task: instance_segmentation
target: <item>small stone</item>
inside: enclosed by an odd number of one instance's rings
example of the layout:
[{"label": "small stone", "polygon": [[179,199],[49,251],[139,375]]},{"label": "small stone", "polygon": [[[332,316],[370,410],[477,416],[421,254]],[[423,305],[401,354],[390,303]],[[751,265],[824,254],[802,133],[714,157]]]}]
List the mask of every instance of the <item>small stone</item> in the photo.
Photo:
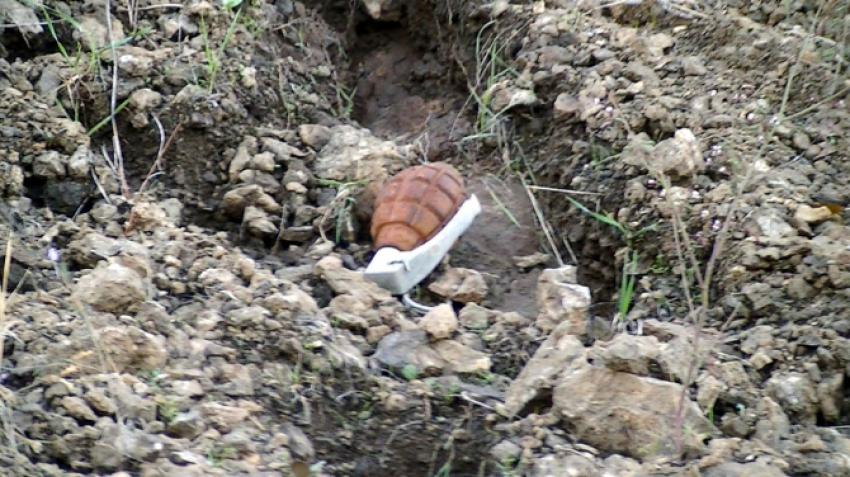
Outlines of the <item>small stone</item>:
[{"label": "small stone", "polygon": [[794,215],[794,218],[800,221],[808,223],[819,223],[829,219],[833,215],[829,208],[825,206],[815,207],[811,207],[802,203],[797,209]]},{"label": "small stone", "polygon": [[302,195],[307,193],[308,191],[307,187],[301,183],[292,181],[294,182],[289,182],[285,184],[286,191]]},{"label": "small stone", "polygon": [[508,462],[514,462],[519,456],[522,450],[518,445],[508,440],[503,440],[491,448],[490,454],[496,461],[501,463]]},{"label": "small stone", "polygon": [[155,54],[151,51],[144,48],[129,46],[124,46],[119,51],[117,64],[120,69],[131,76],[142,77],[150,75],[153,71],[155,64]]},{"label": "small stone", "polygon": [[384,400],[384,408],[389,412],[401,412],[408,409],[410,403],[406,396],[400,393],[392,393]]},{"label": "small stone", "polygon": [[388,301],[392,298],[389,291],[379,287],[376,283],[369,281],[362,274],[344,267],[341,258],[337,256],[331,255],[320,260],[315,266],[315,273],[327,282],[331,289],[338,294],[350,294],[370,308],[377,303]]},{"label": "small stone", "polygon": [[448,338],[458,329],[458,320],[452,307],[448,304],[441,304],[428,311],[426,315],[421,318],[420,327],[424,330],[434,339],[438,340]]},{"label": "small stone", "polygon": [[379,326],[374,326],[367,329],[366,338],[368,343],[373,344],[378,343],[381,339],[393,331],[389,326],[385,325],[377,325]]},{"label": "small stone", "polygon": [[84,400],[78,397],[71,396],[67,396],[61,399],[61,404],[66,410],[71,417],[73,417],[79,421],[90,421],[92,422],[97,420],[97,416]]},{"label": "small stone", "polygon": [[298,128],[299,137],[304,144],[316,150],[321,149],[330,140],[331,134],[331,130],[325,126],[313,124],[303,124]]},{"label": "small stone", "polygon": [[486,329],[490,324],[491,318],[497,313],[474,303],[467,303],[461,310],[459,316],[459,321],[465,328],[472,329]]},{"label": "small stone", "polygon": [[513,257],[514,264],[518,267],[524,269],[532,268],[537,266],[546,264],[550,260],[551,256],[547,253],[538,252],[533,254],[524,256],[517,256]]},{"label": "small stone", "polygon": [[445,364],[444,360],[438,355],[436,351],[428,346],[427,334],[421,330],[409,330],[390,333],[381,340],[373,356],[376,361],[388,367],[400,370],[409,365],[413,365],[420,374],[425,374],[442,370]]},{"label": "small stone", "polygon": [[56,151],[49,151],[37,156],[33,163],[33,174],[37,176],[49,178],[60,178],[66,176],[66,167],[62,155]]},{"label": "small stone", "polygon": [[809,149],[812,146],[811,141],[808,135],[801,131],[796,131],[793,136],[792,141],[794,145],[798,150],[805,151]]},{"label": "small stone", "polygon": [[765,351],[760,350],[753,354],[748,361],[755,369],[762,369],[771,364],[773,360]]},{"label": "small stone", "polygon": [[536,297],[539,312],[536,323],[538,328],[545,331],[550,331],[556,328],[562,322],[569,322],[571,327],[570,334],[582,335],[586,332],[588,308],[591,302],[590,289],[577,283],[577,269],[573,266],[566,266],[561,268],[543,270],[538,279]]},{"label": "small stone", "polygon": [[101,328],[100,333],[101,346],[111,362],[119,371],[130,370],[151,370],[163,368],[168,358],[168,352],[165,345],[165,338],[160,335],[154,335],[132,326],[125,327],[112,326]]},{"label": "small stone", "polygon": [[567,93],[561,93],[556,98],[553,107],[555,118],[568,118],[576,115],[581,109],[581,105],[577,97]]},{"label": "small stone", "polygon": [[638,336],[627,334],[618,334],[609,342],[598,343],[592,350],[591,356],[602,365],[609,369],[639,375],[649,375],[650,366],[656,361],[660,352],[658,339],[653,336]]},{"label": "small stone", "polygon": [[115,262],[99,266],[79,279],[73,291],[73,297],[87,304],[100,311],[113,312],[126,312],[127,308],[148,298],[148,288],[142,276],[135,270]]},{"label": "small stone", "polygon": [[209,422],[220,432],[224,433],[229,432],[238,424],[239,424],[249,417],[250,413],[246,408],[225,405],[214,402],[207,402],[200,405],[200,411],[204,418]]},{"label": "small stone", "polygon": [[86,146],[79,146],[69,159],[67,164],[68,172],[71,177],[79,179],[88,177],[93,160],[91,150]]},{"label": "small stone", "polygon": [[177,415],[171,422],[169,422],[166,429],[169,436],[181,438],[193,439],[202,433],[206,428],[202,418],[199,412],[195,410],[191,410]]},{"label": "small stone", "polygon": [[117,409],[115,401],[110,398],[100,389],[93,389],[86,393],[84,397],[88,404],[97,411],[102,414],[110,415],[115,413]]},{"label": "small stone", "polygon": [[194,397],[203,396],[205,392],[199,381],[193,380],[191,381],[176,381],[172,382],[172,388],[175,393],[181,396],[188,397]]},{"label": "small stone", "polygon": [[152,110],[160,105],[162,101],[162,95],[154,90],[147,88],[143,88],[133,92],[130,96],[129,102],[132,108],[138,111],[146,112]]},{"label": "small stone", "polygon": [[779,403],[788,414],[797,418],[800,423],[815,425],[817,410],[817,401],[816,388],[807,375],[802,373],[791,372],[774,374],[766,383],[767,394]]},{"label": "small stone", "polygon": [[240,81],[243,87],[247,89],[251,89],[256,88],[258,84],[256,76],[257,71],[255,67],[251,66],[245,66],[240,69]]},{"label": "small stone", "polygon": [[254,169],[266,172],[273,172],[275,169],[275,157],[273,153],[269,152],[265,152],[254,155],[251,159],[248,166]]},{"label": "small stone", "polygon": [[701,76],[707,74],[707,69],[704,64],[701,58],[694,56],[683,57],[681,61],[685,76]]},{"label": "small stone", "polygon": [[429,290],[438,295],[463,303],[480,303],[484,298],[488,291],[488,286],[482,275],[476,271],[471,269],[451,267],[440,278],[429,285]]},{"label": "small stone", "polygon": [[689,177],[703,170],[705,166],[701,147],[694,133],[690,129],[685,128],[676,130],[674,137],[662,141],[651,147],[651,141],[646,133],[637,134],[623,151],[623,161],[627,164],[645,168],[655,174],[662,174],[680,178]]},{"label": "small stone", "polygon": [[551,393],[551,389],[559,382],[561,375],[572,367],[574,362],[580,361],[585,356],[585,348],[581,341],[574,335],[570,333],[571,326],[569,322],[564,322],[552,331],[513,381],[505,394],[505,403],[504,410],[509,415],[514,415],[521,411],[523,407],[536,399]]},{"label": "small stone", "polygon": [[456,341],[450,340],[442,340],[431,345],[441,359],[445,361],[445,370],[450,372],[461,373],[478,373],[489,372],[491,365],[491,360],[489,355],[472,349]]}]

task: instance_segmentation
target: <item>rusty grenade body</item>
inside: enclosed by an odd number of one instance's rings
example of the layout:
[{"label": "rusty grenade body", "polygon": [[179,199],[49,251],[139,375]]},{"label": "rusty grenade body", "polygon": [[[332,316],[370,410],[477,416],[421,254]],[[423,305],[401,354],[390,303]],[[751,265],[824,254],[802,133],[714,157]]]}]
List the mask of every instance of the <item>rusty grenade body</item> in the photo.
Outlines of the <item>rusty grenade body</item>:
[{"label": "rusty grenade body", "polygon": [[457,170],[447,163],[437,162],[411,167],[402,171],[390,179],[378,193],[375,201],[370,230],[375,249],[386,247],[393,247],[401,251],[413,250],[437,234],[452,218],[467,198],[463,179]]}]

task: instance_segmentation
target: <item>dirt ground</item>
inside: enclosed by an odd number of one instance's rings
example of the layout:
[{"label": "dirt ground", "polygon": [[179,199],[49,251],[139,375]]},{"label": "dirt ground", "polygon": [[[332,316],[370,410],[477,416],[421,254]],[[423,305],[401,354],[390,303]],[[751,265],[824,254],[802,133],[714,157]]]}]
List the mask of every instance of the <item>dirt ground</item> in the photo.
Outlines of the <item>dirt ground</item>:
[{"label": "dirt ground", "polygon": [[[0,304],[0,476],[534,476],[850,476],[850,211],[850,4],[840,0],[467,1],[463,0],[85,0],[0,0],[0,252],[3,282]],[[433,309],[423,315],[361,276],[372,255],[367,185],[416,164],[437,161],[455,165],[484,209],[441,264],[410,296]]]}]

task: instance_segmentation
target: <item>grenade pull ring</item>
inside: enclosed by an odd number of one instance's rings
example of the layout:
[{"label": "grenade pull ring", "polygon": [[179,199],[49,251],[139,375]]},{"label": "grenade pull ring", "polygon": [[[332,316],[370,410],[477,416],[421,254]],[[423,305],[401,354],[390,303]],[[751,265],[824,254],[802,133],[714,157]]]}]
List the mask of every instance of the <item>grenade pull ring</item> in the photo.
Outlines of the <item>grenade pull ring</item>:
[{"label": "grenade pull ring", "polygon": [[481,206],[476,196],[466,194],[461,177],[453,167],[444,163],[433,163],[406,169],[390,180],[377,196],[371,231],[377,251],[364,272],[364,276],[395,295],[401,295],[405,305],[418,311],[427,311],[428,307],[416,303],[406,294],[433,271],[481,211]]}]

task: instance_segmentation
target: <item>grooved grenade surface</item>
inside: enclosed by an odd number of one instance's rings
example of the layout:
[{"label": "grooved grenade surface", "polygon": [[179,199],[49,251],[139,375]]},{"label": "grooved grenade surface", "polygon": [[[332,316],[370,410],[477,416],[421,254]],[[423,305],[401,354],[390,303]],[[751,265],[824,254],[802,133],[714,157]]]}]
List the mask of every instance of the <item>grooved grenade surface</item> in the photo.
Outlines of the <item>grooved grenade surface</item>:
[{"label": "grooved grenade surface", "polygon": [[412,250],[430,239],[450,221],[467,197],[463,180],[458,171],[447,163],[438,162],[411,167],[402,171],[388,181],[377,195],[370,230],[376,250],[388,246],[404,251]]}]

